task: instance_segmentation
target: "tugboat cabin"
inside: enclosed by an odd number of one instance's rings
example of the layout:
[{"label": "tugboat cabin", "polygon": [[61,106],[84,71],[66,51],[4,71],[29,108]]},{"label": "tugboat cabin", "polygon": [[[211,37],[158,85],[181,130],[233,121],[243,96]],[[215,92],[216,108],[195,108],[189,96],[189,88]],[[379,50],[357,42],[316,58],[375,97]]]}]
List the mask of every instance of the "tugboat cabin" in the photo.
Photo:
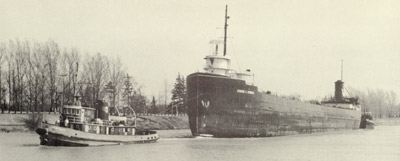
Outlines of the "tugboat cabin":
[{"label": "tugboat cabin", "polygon": [[115,116],[109,117],[108,108],[105,106],[98,109],[88,107],[84,107],[76,105],[70,105],[68,106],[64,106],[60,119],[61,119],[60,126],[62,126],[81,131],[90,133],[110,135],[135,135],[135,130],[136,124],[129,122],[125,119],[120,119]]}]

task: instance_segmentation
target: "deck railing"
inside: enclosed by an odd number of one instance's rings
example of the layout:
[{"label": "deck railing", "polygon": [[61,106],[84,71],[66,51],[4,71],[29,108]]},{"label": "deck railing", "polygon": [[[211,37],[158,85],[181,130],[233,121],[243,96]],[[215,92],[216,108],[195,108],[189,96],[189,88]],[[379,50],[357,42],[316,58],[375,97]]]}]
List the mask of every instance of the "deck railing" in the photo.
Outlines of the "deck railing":
[{"label": "deck railing", "polygon": [[68,121],[71,123],[80,123],[81,121],[80,117],[68,116],[67,117]]},{"label": "deck railing", "polygon": [[188,115],[183,113],[181,114],[152,114],[148,113],[144,114],[145,113],[137,113],[138,116],[186,116]]}]

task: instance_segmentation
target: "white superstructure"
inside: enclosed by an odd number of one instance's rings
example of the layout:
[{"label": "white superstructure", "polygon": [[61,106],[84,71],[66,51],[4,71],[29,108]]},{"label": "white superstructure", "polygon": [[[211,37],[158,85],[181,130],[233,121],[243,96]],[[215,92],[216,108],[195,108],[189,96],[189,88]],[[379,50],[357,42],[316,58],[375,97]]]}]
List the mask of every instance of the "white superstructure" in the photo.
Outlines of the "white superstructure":
[{"label": "white superstructure", "polygon": [[238,79],[243,80],[248,84],[252,82],[253,74],[249,71],[251,70],[241,71],[236,71],[231,69],[231,59],[227,56],[222,56],[224,55],[218,53],[218,45],[222,42],[217,40],[210,41],[210,42],[212,50],[210,54],[205,57],[206,63],[204,69],[207,73],[209,73],[227,76],[234,79]]}]

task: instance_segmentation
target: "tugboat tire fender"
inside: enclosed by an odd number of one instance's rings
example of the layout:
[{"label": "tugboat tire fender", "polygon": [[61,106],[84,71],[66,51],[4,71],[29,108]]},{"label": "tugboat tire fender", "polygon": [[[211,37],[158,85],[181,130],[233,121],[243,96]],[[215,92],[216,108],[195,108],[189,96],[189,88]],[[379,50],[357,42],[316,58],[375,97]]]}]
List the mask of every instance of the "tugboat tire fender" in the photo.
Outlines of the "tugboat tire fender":
[{"label": "tugboat tire fender", "polygon": [[41,135],[41,136],[46,134],[47,132],[47,130],[42,128],[38,128],[36,131],[37,134]]}]

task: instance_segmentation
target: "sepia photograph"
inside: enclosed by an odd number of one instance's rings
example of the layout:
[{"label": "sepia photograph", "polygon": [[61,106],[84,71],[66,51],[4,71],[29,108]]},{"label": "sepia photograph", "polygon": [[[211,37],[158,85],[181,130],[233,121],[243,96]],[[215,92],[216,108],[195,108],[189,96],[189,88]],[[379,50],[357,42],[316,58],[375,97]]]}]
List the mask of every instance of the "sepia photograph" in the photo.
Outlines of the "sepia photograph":
[{"label": "sepia photograph", "polygon": [[400,161],[400,0],[377,1],[373,0],[257,0],[251,1],[229,0],[212,1],[178,0],[0,0],[0,160],[9,161],[77,160],[96,161],[342,161]]}]

